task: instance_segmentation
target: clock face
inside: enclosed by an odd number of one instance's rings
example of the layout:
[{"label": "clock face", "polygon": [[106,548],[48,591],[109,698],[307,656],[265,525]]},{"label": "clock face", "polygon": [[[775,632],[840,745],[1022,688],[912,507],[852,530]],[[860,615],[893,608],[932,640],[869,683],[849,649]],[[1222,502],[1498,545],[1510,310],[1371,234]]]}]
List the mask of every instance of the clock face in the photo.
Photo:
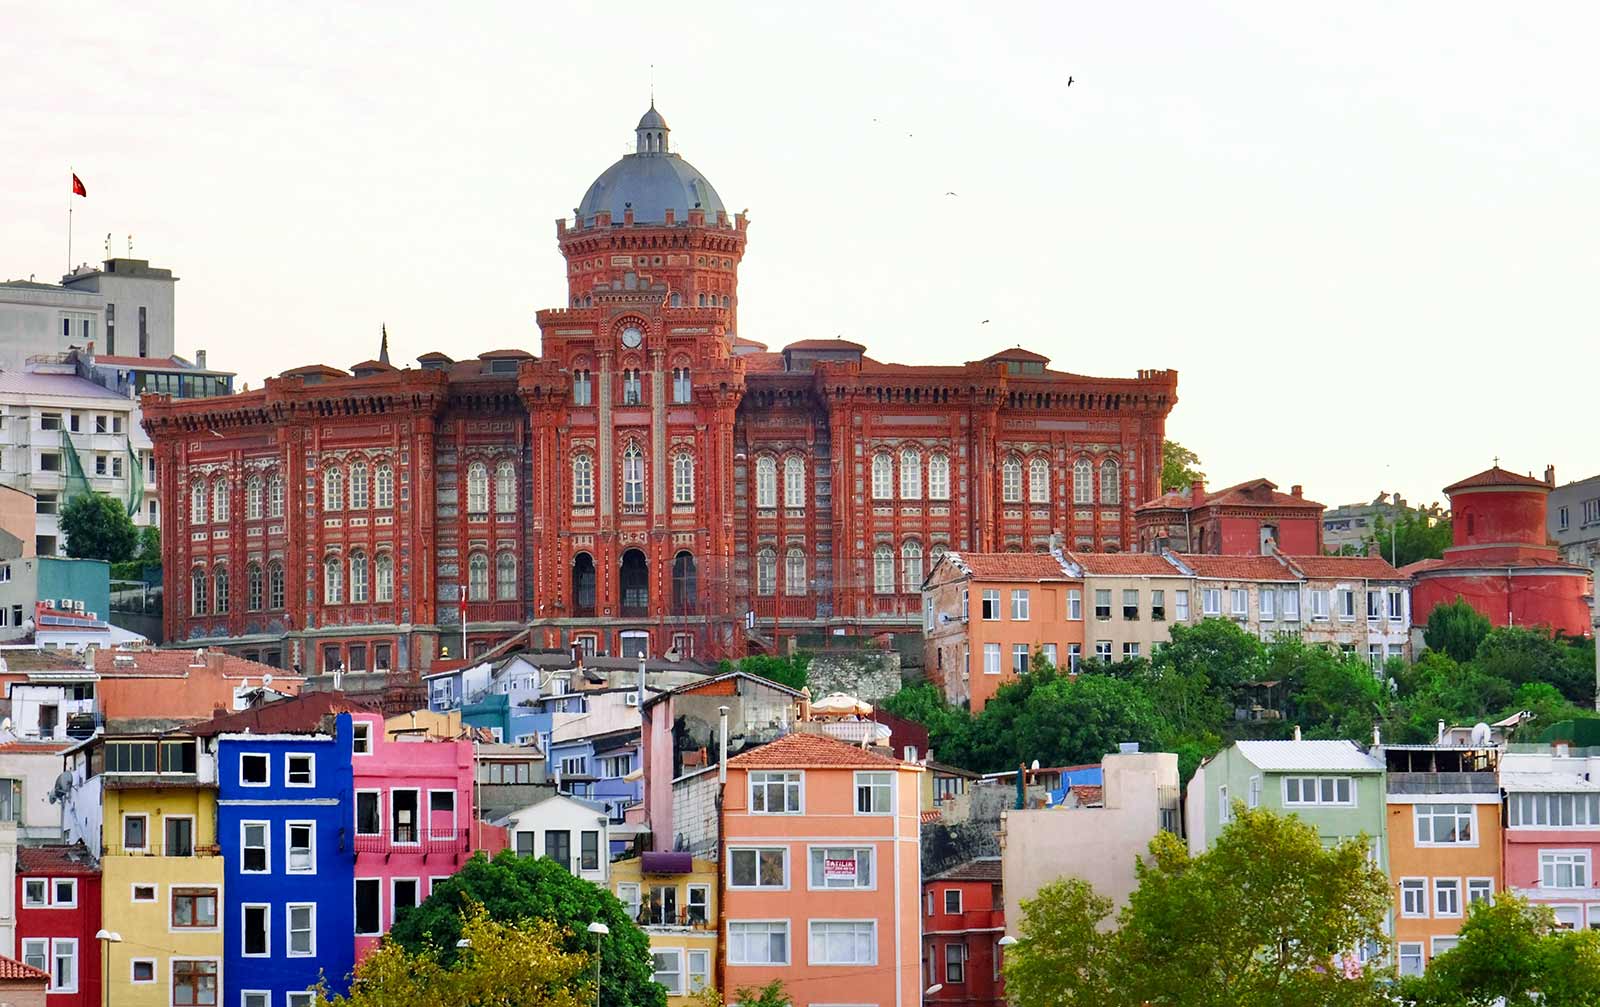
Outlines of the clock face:
[{"label": "clock face", "polygon": [[621,340],[624,346],[628,348],[636,348],[642,343],[643,333],[639,328],[634,326],[629,326],[622,331]]}]

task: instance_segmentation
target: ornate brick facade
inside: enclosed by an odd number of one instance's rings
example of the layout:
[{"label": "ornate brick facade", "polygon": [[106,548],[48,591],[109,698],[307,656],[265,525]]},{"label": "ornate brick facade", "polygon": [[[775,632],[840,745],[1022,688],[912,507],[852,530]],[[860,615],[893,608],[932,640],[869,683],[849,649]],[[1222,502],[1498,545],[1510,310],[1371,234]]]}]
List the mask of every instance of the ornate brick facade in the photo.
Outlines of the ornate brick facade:
[{"label": "ornate brick facade", "polygon": [[955,367],[882,364],[844,340],[803,340],[777,352],[737,335],[737,272],[748,237],[744,214],[728,215],[710,184],[668,148],[667,127],[653,108],[639,124],[637,150],[603,173],[556,235],[569,272],[569,306],[540,312],[541,355],[506,349],[459,362],[434,352],[406,371],[370,360],[346,372],[319,366],[290,371],[252,392],[201,401],[145,397],[145,421],[156,447],[162,493],[171,501],[164,544],[168,640],[207,641],[318,671],[328,666],[426,668],[444,646],[459,654],[463,590],[473,651],[527,630],[532,645],[734,656],[795,630],[862,632],[916,627],[921,578],[944,549],[1039,551],[1057,535],[1069,548],[1136,549],[1133,506],[1157,488],[1165,418],[1176,401],[1176,372],[1150,369],[1128,379],[1096,379],[1048,369],[1048,359],[1018,348]]}]

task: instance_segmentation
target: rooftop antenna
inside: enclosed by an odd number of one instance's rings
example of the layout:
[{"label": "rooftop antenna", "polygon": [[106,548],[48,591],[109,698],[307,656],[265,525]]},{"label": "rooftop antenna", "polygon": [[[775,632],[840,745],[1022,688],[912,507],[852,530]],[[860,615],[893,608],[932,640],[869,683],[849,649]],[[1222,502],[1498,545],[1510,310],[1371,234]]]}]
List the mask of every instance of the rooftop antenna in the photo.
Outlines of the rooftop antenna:
[{"label": "rooftop antenna", "polygon": [[127,256],[131,259],[133,255],[133,235],[130,233],[127,237]]},{"label": "rooftop antenna", "polygon": [[654,109],[654,84],[653,80],[654,70],[654,65],[653,63],[649,65],[650,71],[650,107]]},{"label": "rooftop antenna", "polygon": [[112,235],[109,231],[106,236],[104,244],[105,252],[105,259],[111,259],[111,245]]}]

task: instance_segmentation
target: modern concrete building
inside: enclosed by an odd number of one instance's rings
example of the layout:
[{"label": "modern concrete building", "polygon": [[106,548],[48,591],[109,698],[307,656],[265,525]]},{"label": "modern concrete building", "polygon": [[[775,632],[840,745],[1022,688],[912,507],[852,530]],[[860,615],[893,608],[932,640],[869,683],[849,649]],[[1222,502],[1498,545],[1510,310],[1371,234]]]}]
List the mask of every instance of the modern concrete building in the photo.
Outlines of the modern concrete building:
[{"label": "modern concrete building", "polygon": [[104,338],[94,344],[106,354],[161,358],[171,357],[175,351],[175,286],[177,279],[170,270],[151,266],[148,261],[129,258],[107,258],[98,269],[86,265],[80,266],[62,280],[68,290],[95,294],[104,306]]},{"label": "modern concrete building", "polygon": [[1600,853],[1600,749],[1560,742],[1553,744],[1512,744],[1501,757],[1499,786],[1504,793],[1506,812],[1503,851],[1503,887],[1552,910],[1558,926],[1567,929],[1600,928],[1600,887],[1594,878],[1595,859]]},{"label": "modern concrete building", "polygon": [[[38,610],[79,614],[97,621],[106,619],[109,614],[109,564],[102,560],[78,559],[46,554],[0,562],[0,641],[17,641],[44,631]],[[114,642],[112,634],[106,633],[103,642]],[[119,630],[123,637],[134,636]]]},{"label": "modern concrete building", "polygon": [[64,353],[74,347],[85,347],[101,338],[104,316],[104,298],[92,291],[30,280],[0,281],[0,370],[21,371],[31,357]]},{"label": "modern concrete building", "polygon": [[1378,519],[1391,527],[1403,516],[1410,513],[1420,514],[1431,525],[1448,518],[1449,511],[1436,502],[1422,507],[1413,508],[1400,494],[1380,491],[1371,502],[1341,505],[1325,511],[1322,519],[1324,549],[1334,554],[1346,550],[1356,553],[1365,552],[1368,545],[1374,541]]},{"label": "modern concrete building", "polygon": [[[1600,575],[1600,475],[1556,487],[1550,494],[1548,501],[1548,526],[1550,540],[1559,548],[1561,557],[1565,562],[1589,568],[1594,575]],[[1591,591],[1590,598],[1591,615],[1596,611],[1594,595]]]}]

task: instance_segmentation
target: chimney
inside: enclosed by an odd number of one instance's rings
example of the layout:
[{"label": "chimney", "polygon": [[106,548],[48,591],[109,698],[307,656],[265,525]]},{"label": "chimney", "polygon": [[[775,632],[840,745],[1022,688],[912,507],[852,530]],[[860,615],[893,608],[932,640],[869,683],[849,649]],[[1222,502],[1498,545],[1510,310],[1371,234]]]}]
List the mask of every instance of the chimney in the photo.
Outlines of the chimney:
[{"label": "chimney", "polygon": [[1191,482],[1191,506],[1197,506],[1203,503],[1206,495],[1205,490],[1205,482],[1201,479],[1196,479]]},{"label": "chimney", "polygon": [[646,658],[641,655],[638,664],[637,689],[637,703],[642,710],[646,695]]},{"label": "chimney", "polygon": [[570,648],[572,660],[577,670],[582,670],[583,666],[583,649],[581,643],[573,642]]},{"label": "chimney", "polygon": [[1437,721],[1437,728],[1436,743],[1443,745],[1446,733],[1446,722],[1442,719]]},{"label": "chimney", "polygon": [[1374,748],[1378,748],[1382,746],[1380,725],[1375,724],[1373,728],[1372,737],[1372,743]]},{"label": "chimney", "polygon": [[1303,486],[1300,484],[1294,484],[1291,488],[1291,496],[1298,499],[1303,497]]},{"label": "chimney", "polygon": [[1302,740],[1300,725],[1296,724],[1293,729],[1293,739],[1296,743]]},{"label": "chimney", "polygon": [[811,705],[811,695],[809,685],[801,687],[801,697],[799,701],[799,719],[803,722],[812,720]]},{"label": "chimney", "polygon": [[1381,558],[1381,554],[1376,540],[1367,542],[1366,553],[1367,557]]},{"label": "chimney", "polygon": [[203,349],[197,349],[195,352],[195,363],[197,368],[202,369],[207,369],[207,351]]},{"label": "chimney", "polygon": [[208,670],[215,672],[220,674],[223,670],[226,656],[225,652],[218,650],[209,650],[205,652],[205,664]]},{"label": "chimney", "polygon": [[1553,488],[1556,485],[1555,470],[1553,465],[1547,465],[1544,475],[1544,481],[1546,485]]},{"label": "chimney", "polygon": [[729,706],[719,706],[719,771],[718,776],[719,784],[726,784],[726,777]]}]

